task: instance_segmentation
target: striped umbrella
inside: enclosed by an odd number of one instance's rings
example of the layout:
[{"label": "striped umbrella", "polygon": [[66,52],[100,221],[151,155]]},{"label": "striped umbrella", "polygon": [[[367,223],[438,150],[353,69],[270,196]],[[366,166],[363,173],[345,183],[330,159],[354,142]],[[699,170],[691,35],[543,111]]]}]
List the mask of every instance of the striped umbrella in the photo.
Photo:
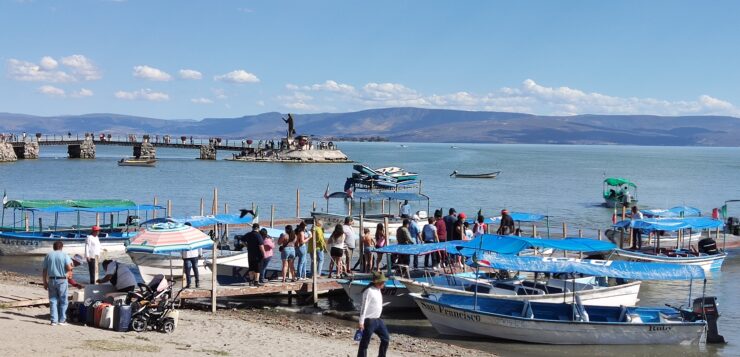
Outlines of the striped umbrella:
[{"label": "striped umbrella", "polygon": [[127,251],[134,252],[141,252],[159,254],[166,254],[191,250],[202,248],[208,248],[214,246],[210,236],[193,227],[179,223],[160,223],[153,225],[142,231],[135,237],[131,241],[127,248]]}]

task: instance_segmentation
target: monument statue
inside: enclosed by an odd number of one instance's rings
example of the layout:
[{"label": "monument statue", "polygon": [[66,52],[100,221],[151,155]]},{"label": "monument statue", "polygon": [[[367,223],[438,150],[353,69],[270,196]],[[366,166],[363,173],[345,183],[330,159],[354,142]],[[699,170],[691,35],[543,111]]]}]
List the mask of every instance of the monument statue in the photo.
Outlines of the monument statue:
[{"label": "monument statue", "polygon": [[297,133],[296,132],[294,126],[294,120],[291,114],[289,113],[287,119],[283,118],[282,119],[284,122],[288,124],[287,138],[293,138],[293,135]]}]

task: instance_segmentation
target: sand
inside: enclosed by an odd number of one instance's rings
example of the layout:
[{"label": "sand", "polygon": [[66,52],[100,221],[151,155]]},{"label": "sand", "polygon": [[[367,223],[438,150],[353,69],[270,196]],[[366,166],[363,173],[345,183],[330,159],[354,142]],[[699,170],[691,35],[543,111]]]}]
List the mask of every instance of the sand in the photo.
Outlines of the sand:
[{"label": "sand", "polygon": [[[330,318],[306,319],[292,313],[273,309],[219,310],[215,315],[205,311],[182,309],[177,329],[171,334],[150,331],[142,333],[131,332],[123,333],[78,325],[49,326],[49,309],[45,306],[0,309],[0,329],[6,337],[2,344],[3,356],[43,355],[66,356],[121,356],[164,355],[267,356],[356,356],[358,343],[353,341],[354,329]],[[491,356],[486,353],[432,340],[397,334],[391,334],[390,356]],[[0,292],[11,294],[20,294],[43,288],[28,282],[41,279],[9,273],[0,272]],[[378,341],[375,336],[370,346],[369,356],[377,355]]]}]

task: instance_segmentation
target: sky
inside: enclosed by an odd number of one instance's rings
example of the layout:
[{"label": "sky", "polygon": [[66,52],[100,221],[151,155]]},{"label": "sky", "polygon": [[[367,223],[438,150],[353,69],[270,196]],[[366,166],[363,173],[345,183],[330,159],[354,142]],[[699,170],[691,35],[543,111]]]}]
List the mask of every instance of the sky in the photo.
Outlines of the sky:
[{"label": "sky", "polygon": [[236,117],[267,112],[296,113],[344,112],[398,106],[479,111],[506,111],[548,115],[609,114],[694,115],[740,115],[740,1],[423,1],[383,0],[366,1],[126,0],[0,0],[0,112],[49,116],[94,113],[111,113],[168,119]]}]

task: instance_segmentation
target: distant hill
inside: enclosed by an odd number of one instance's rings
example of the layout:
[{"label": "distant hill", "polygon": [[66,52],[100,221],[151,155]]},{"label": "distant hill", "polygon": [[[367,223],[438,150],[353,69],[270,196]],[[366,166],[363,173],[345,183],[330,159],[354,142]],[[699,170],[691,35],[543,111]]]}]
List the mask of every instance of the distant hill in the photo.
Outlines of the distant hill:
[{"label": "distant hill", "polygon": [[[294,114],[296,128],[299,133],[317,136],[350,137],[381,136],[393,141],[432,142],[520,143],[649,145],[704,146],[740,146],[740,118],[721,116],[671,116],[625,115],[541,116],[521,113],[487,112],[409,108],[385,108],[346,113]],[[121,135],[130,133],[186,136],[263,139],[280,137],[285,134],[286,126],[281,119],[282,113],[272,112],[236,118],[215,118],[170,120],[112,114],[93,114],[44,117],[0,112],[0,132],[58,134],[91,132]]]}]

